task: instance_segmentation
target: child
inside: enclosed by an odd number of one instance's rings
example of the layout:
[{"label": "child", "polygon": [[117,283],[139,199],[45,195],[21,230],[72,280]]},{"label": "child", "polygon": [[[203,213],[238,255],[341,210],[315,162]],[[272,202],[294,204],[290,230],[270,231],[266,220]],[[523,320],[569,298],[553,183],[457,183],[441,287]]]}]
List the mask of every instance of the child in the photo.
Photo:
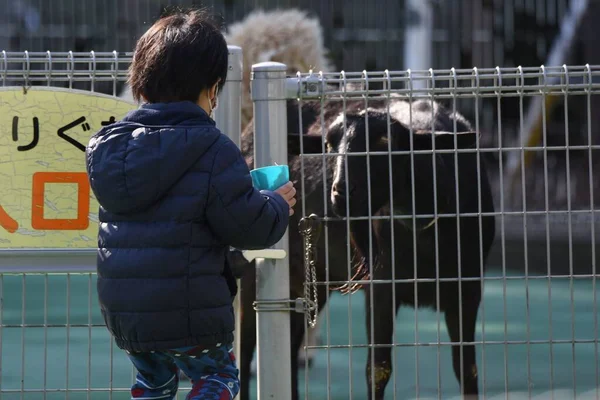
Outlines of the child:
[{"label": "child", "polygon": [[237,287],[226,258],[230,246],[240,249],[258,249],[270,247],[283,237],[295,202],[295,190],[291,181],[274,192],[253,189],[248,167],[235,144],[216,128],[212,116],[218,93],[225,83],[228,66],[228,48],[219,28],[205,11],[179,12],[160,18],[137,42],[129,74],[129,83],[135,99],[144,101],[140,108],[127,114],[121,121],[104,127],[90,139],[86,154],[90,185],[100,205],[97,266],[98,276],[97,286],[102,315],[118,347],[125,350],[138,372],[136,381],[131,390],[132,398],[173,399],[178,389],[179,368],[191,379],[193,387],[187,399],[234,399],[239,389],[238,372],[232,350],[234,319],[232,303]]}]

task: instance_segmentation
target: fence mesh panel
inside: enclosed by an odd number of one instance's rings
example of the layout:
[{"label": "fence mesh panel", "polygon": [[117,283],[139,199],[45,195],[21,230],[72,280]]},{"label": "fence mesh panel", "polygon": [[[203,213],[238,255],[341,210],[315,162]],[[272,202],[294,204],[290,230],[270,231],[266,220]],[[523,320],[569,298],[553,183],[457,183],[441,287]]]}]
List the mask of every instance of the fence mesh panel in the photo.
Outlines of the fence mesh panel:
[{"label": "fence mesh panel", "polygon": [[[411,286],[417,283],[477,282],[484,286],[475,339],[480,393],[490,397],[507,392],[521,392],[524,396],[551,393],[557,398],[597,398],[599,385],[597,277],[598,181],[598,132],[597,115],[600,66],[582,66],[381,72],[324,74],[312,89],[324,92],[319,100],[302,99],[300,105],[315,101],[317,108],[312,121],[295,105],[287,116],[298,129],[324,134],[343,107],[353,103],[359,111],[367,106],[382,108],[388,116],[390,100],[440,100],[448,109],[462,112],[480,135],[477,141],[478,166],[485,165],[493,192],[494,212],[463,214],[475,218],[496,217],[496,235],[483,278],[444,279],[401,277],[363,280],[360,284],[386,286],[367,293],[372,302],[388,288],[392,301],[402,294],[401,286],[389,285],[391,281]],[[334,154],[303,154],[295,165],[303,200],[298,204],[301,217],[316,212],[324,224],[316,284],[323,307],[323,345],[310,347],[318,354],[314,366],[305,370],[302,387],[307,398],[365,398],[367,356],[373,349],[391,347],[394,368],[386,389],[386,398],[446,398],[459,395],[459,384],[452,371],[450,341],[441,313],[403,308],[395,315],[392,341],[375,345],[367,340],[365,328],[365,292],[344,296],[329,289],[348,283],[355,272],[348,260],[356,258],[346,233],[352,222],[386,220],[380,215],[341,217],[332,214],[329,195],[334,169],[313,172],[338,156]],[[0,398],[65,398],[127,398],[134,372],[123,354],[112,343],[102,323],[96,302],[94,274],[0,274]],[[119,94],[130,58],[130,53],[5,53],[0,53],[0,80],[2,86],[54,86]],[[404,153],[366,151],[372,159],[383,156],[388,159],[386,172],[395,169],[394,159]],[[425,218],[456,218],[456,214],[440,212],[420,215]],[[386,321],[371,315],[371,335]],[[413,215],[396,212],[394,220],[413,222]],[[394,247],[394,263],[402,261],[402,248]],[[445,152],[461,158],[473,149]],[[527,133],[540,131],[539,140],[526,140]],[[371,379],[388,371],[370,368]],[[536,98],[539,110],[527,122]],[[366,178],[378,172],[369,162]],[[358,112],[341,113],[343,121]],[[443,307],[443,300],[437,300],[434,309]],[[371,188],[369,196],[371,202],[377,188]],[[377,241],[370,232],[367,242]],[[355,151],[346,158],[362,156]],[[399,184],[391,179],[389,188]]]},{"label": "fence mesh panel", "polygon": [[[460,383],[469,385],[469,373],[475,374],[480,395],[567,398],[597,398],[599,393],[597,254],[599,171],[599,127],[595,120],[600,68],[588,65],[547,67],[302,74],[288,80],[291,87],[298,85],[299,100],[288,100],[288,130],[305,133],[299,157],[291,162],[292,175],[301,190],[301,217],[316,213],[323,225],[316,279],[305,283],[318,288],[323,325],[323,345],[311,346],[321,363],[306,372],[304,392],[311,398],[365,397],[368,392],[377,399],[385,387],[386,398],[453,398],[460,395]],[[452,142],[437,138],[435,152],[422,141],[428,130],[461,132],[460,118],[451,118],[454,112],[462,113],[478,136],[471,144],[454,149]],[[460,379],[454,375],[451,345],[459,344],[461,361],[468,345],[476,346],[476,370],[459,363]],[[473,339],[465,339],[470,302],[478,303],[476,287],[482,292]],[[447,211],[452,201],[444,198],[444,192],[471,204],[468,212]],[[486,258],[484,230],[490,216],[495,223],[495,237]],[[455,302],[453,281],[461,294],[455,322],[446,312]],[[485,210],[484,170],[488,177],[494,206]],[[413,130],[413,151],[409,151],[409,134],[391,123],[395,118]],[[479,221],[478,234],[473,234],[474,225],[443,225],[456,219]],[[352,295],[333,290],[341,286],[352,291],[354,283],[365,289]],[[431,106],[432,99],[444,106],[450,117]],[[476,154],[468,170],[454,166],[468,163],[469,154]],[[449,189],[462,179],[474,186]],[[429,310],[401,306],[414,304],[430,305]],[[291,262],[291,274],[305,265]],[[290,242],[292,254],[294,245],[302,249],[302,242]],[[457,337],[449,337],[451,323]],[[421,105],[407,107],[405,101]],[[367,380],[378,383],[368,388]]]}]

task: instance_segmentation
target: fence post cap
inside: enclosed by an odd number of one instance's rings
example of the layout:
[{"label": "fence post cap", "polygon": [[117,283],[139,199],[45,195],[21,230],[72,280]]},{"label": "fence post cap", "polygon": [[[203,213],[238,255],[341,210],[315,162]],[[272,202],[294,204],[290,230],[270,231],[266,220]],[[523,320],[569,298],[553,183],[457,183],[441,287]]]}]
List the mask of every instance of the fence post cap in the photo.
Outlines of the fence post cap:
[{"label": "fence post cap", "polygon": [[242,50],[240,46],[232,45],[227,45],[229,54],[235,54],[242,53]]},{"label": "fence post cap", "polygon": [[287,66],[285,64],[277,62],[269,61],[265,62],[263,62],[255,64],[252,65],[252,71],[269,72],[280,72],[284,71],[284,73],[287,69]]},{"label": "fence post cap", "polygon": [[243,53],[241,47],[233,45],[228,45],[228,70],[227,81],[241,83],[243,79]]}]

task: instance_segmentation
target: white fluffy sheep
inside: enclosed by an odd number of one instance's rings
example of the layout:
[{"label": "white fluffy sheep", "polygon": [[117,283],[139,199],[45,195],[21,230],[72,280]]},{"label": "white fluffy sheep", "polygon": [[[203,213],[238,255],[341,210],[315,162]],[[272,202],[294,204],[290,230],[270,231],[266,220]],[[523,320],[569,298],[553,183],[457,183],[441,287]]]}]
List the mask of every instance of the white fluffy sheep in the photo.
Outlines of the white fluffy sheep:
[{"label": "white fluffy sheep", "polygon": [[253,109],[250,97],[250,77],[252,65],[263,61],[274,61],[283,63],[288,66],[288,74],[293,74],[297,72],[320,71],[332,71],[332,66],[327,58],[322,35],[322,28],[318,19],[309,17],[307,12],[297,9],[278,9],[268,11],[256,10],[246,16],[242,21],[231,24],[225,35],[228,44],[240,46],[243,52],[242,117],[242,129],[252,118]]}]

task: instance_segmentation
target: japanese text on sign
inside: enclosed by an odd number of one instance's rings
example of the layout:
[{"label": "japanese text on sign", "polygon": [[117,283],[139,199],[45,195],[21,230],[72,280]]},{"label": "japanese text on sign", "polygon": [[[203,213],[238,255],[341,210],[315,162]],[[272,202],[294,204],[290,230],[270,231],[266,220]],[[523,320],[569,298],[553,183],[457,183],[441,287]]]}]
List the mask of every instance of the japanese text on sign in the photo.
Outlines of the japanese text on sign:
[{"label": "japanese text on sign", "polygon": [[117,98],[89,92],[49,88],[31,88],[25,94],[21,88],[0,88],[0,202],[0,248],[96,248],[98,205],[90,189],[85,166],[85,148],[90,136],[102,127],[122,118],[129,111],[134,109],[135,105]]}]

